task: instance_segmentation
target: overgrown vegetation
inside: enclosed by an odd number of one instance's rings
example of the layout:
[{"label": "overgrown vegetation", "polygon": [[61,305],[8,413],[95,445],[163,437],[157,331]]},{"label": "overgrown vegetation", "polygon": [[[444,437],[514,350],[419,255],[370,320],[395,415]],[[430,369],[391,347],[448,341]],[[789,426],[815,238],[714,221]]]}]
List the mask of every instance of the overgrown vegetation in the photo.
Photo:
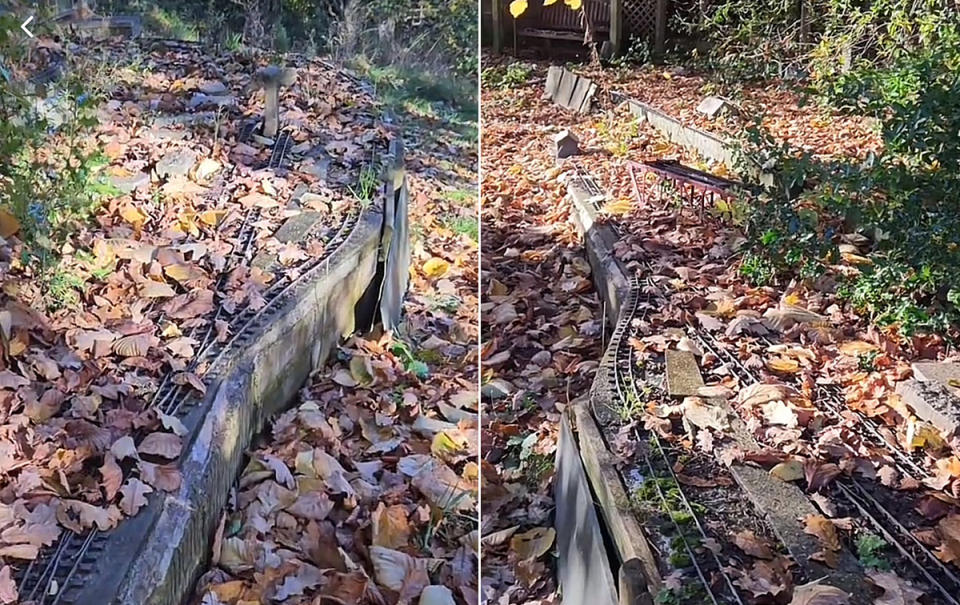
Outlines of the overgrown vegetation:
[{"label": "overgrown vegetation", "polygon": [[[776,175],[776,187],[757,193],[744,222],[751,242],[740,271],[758,285],[797,278],[835,288],[841,296],[875,323],[896,326],[903,335],[929,331],[957,338],[960,321],[960,145],[955,134],[960,130],[960,32],[956,18],[939,10],[941,3],[887,1],[856,9],[845,2],[828,2],[810,23],[803,45],[791,46],[792,38],[772,25],[785,16],[783,6],[758,7],[756,3],[726,2],[699,25],[717,39],[708,60],[737,74],[749,70],[754,76],[775,75],[752,63],[755,59],[766,65],[781,62],[810,75],[810,89],[820,101],[835,108],[876,118],[884,149],[863,159],[843,158],[827,162],[775,140],[756,126],[746,131],[741,144],[753,170],[759,165]],[[757,49],[758,56],[739,52],[746,44]]]},{"label": "overgrown vegetation", "polygon": [[[44,288],[51,306],[63,306],[76,301],[76,289],[84,283],[79,276],[57,269],[69,235],[83,224],[103,196],[115,191],[101,178],[100,169],[106,162],[94,139],[88,135],[96,124],[96,107],[108,82],[107,69],[91,61],[72,60],[68,66],[66,56],[59,48],[34,49],[31,62],[27,63],[29,47],[11,35],[19,26],[11,15],[0,16],[0,155],[5,159],[0,165],[0,233],[4,238],[16,237],[20,242],[18,263],[37,277]],[[31,74],[62,64],[63,78],[48,90],[30,81]]]}]

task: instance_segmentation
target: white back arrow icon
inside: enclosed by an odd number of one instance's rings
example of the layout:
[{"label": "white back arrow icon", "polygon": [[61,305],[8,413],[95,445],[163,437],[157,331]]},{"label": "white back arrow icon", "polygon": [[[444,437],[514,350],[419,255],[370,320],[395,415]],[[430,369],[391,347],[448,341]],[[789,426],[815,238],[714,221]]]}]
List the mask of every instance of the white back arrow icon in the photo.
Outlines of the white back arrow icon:
[{"label": "white back arrow icon", "polygon": [[21,28],[29,37],[33,38],[34,34],[27,29],[27,25],[35,18],[31,15],[21,24]]}]

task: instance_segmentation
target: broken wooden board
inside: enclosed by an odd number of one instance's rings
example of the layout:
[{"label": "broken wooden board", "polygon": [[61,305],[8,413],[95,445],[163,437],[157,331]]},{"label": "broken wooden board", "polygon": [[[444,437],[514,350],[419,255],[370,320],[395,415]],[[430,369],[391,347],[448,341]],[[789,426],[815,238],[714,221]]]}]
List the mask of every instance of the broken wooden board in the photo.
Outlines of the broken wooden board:
[{"label": "broken wooden board", "polygon": [[566,413],[562,420],[557,452],[556,471],[556,523],[558,555],[558,575],[565,603],[591,603],[595,605],[618,605],[618,595],[589,484],[581,462],[580,454]]},{"label": "broken wooden board", "polygon": [[548,71],[544,96],[565,108],[578,113],[588,113],[592,105],[592,100],[598,86],[589,79],[578,75],[562,67],[552,66]]}]

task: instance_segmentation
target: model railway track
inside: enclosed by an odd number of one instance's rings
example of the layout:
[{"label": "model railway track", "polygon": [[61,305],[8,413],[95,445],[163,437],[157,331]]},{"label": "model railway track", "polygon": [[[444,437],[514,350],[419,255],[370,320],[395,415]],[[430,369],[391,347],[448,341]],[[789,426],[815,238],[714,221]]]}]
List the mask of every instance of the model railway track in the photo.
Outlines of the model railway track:
[{"label": "model railway track", "polygon": [[[638,363],[630,339],[636,321],[645,319],[648,312],[656,307],[656,302],[650,294],[643,292],[641,283],[634,277],[622,306],[621,314],[613,332],[602,363],[606,368],[606,388],[623,403],[642,400],[637,384],[645,382],[644,377],[637,375]],[[699,553],[693,541],[674,516],[668,513],[669,520],[707,597],[713,605],[730,604],[745,604],[719,555],[706,547]],[[635,427],[634,434],[639,443],[648,437],[652,443],[651,452],[639,454],[650,479],[668,479],[673,485],[699,536],[697,541],[700,545],[714,538],[710,535],[685,492],[673,468],[673,462],[654,431],[643,434]],[[658,480],[651,481],[663,510],[670,511],[670,506]],[[667,470],[666,474],[657,471],[654,467],[662,467]],[[720,579],[716,583],[710,579]]]},{"label": "model railway track", "polygon": [[[290,272],[283,273],[261,293],[264,303],[255,310],[248,305],[230,315],[220,304],[211,319],[202,326],[193,326],[186,335],[199,342],[197,353],[187,367],[190,372],[206,366],[207,372],[200,378],[209,387],[227,353],[252,343],[260,327],[271,320],[296,294],[329,268],[330,258],[348,238],[359,217],[359,210],[353,207],[336,229],[330,228],[321,235],[324,246],[323,254],[299,265],[296,278],[290,278]],[[107,533],[93,529],[82,533],[64,532],[55,546],[44,549],[19,576],[18,581],[22,595],[37,605],[59,605],[73,602],[66,595],[71,582],[78,572],[91,572],[107,544]],[[200,401],[192,387],[174,383],[173,378],[176,372],[167,372],[151,399],[151,406],[168,415],[182,415]],[[259,216],[259,209],[252,208],[245,212],[233,240],[235,245],[218,279],[217,290],[221,292],[230,273],[236,267],[250,262],[256,233],[255,224]],[[293,144],[289,132],[282,132],[264,168],[282,170]],[[226,188],[232,171],[221,176],[206,196],[218,208],[231,191]],[[233,335],[223,343],[216,341],[216,320],[227,320],[227,332]]]},{"label": "model railway track", "polygon": [[[925,582],[930,593],[939,597],[939,602],[960,605],[960,577],[936,556],[935,552],[921,541],[863,485],[854,478],[840,477],[834,483],[834,493],[843,504],[857,513],[864,523],[888,542],[916,576]],[[642,401],[637,385],[646,382],[644,377],[637,374],[638,365],[634,349],[628,344],[636,322],[646,318],[648,312],[656,307],[656,301],[643,290],[643,283],[635,277],[622,306],[623,310],[612,335],[602,363],[607,366],[607,387],[626,406],[630,400]],[[891,463],[903,476],[921,479],[930,475],[915,459],[884,438],[881,422],[847,408],[838,387],[822,386],[818,389],[818,401],[831,417],[839,421],[846,421],[843,412],[853,412],[859,421],[852,427],[862,439],[889,454]],[[670,516],[670,520],[711,603],[744,603],[741,596],[717,555],[711,551],[698,554],[688,541],[681,527]],[[653,431],[642,433],[634,428],[638,442],[648,438],[651,443],[650,452],[642,456],[642,464],[652,477],[658,477],[655,466],[667,469],[666,476],[659,477],[671,480],[700,537],[706,540],[709,536],[673,470],[673,465],[660,440]],[[761,379],[711,334],[702,332],[690,325],[690,332],[703,349],[716,355],[737,377],[744,386],[759,383]],[[668,501],[655,481],[657,496],[667,511]],[[722,579],[719,590],[710,577]],[[647,270],[652,268],[644,262]]]},{"label": "model railway track", "polygon": [[[911,566],[916,574],[926,580],[932,589],[939,593],[947,604],[960,605],[960,577],[938,558],[932,550],[921,542],[861,484],[853,478],[837,477],[835,492],[853,509],[860,513],[862,519],[887,541]],[[693,329],[694,337],[704,348],[720,358],[744,385],[760,383],[760,379],[711,335]],[[904,475],[910,477],[924,477],[928,474],[898,448],[889,445],[879,432],[861,428],[861,436],[870,439],[887,450],[900,462],[895,468]],[[827,410],[836,418],[843,419],[837,406],[844,405],[838,392],[828,393],[827,401],[833,400]],[[859,426],[873,426],[864,420]],[[905,466],[915,469],[912,474]]]}]

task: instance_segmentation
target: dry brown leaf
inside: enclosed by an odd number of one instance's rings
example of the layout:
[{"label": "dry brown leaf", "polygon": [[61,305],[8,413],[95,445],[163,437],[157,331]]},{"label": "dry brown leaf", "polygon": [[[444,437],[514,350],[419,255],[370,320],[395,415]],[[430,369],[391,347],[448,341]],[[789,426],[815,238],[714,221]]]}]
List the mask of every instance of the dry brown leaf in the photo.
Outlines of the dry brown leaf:
[{"label": "dry brown leaf", "polygon": [[153,455],[169,459],[177,458],[180,454],[182,447],[182,440],[178,435],[171,433],[159,432],[155,432],[148,435],[142,440],[137,449],[138,452],[143,455]]},{"label": "dry brown leaf", "polygon": [[537,527],[523,533],[513,535],[510,541],[511,550],[515,553],[520,560],[533,560],[538,558],[549,551],[553,544],[556,533],[554,529],[550,527]]}]

